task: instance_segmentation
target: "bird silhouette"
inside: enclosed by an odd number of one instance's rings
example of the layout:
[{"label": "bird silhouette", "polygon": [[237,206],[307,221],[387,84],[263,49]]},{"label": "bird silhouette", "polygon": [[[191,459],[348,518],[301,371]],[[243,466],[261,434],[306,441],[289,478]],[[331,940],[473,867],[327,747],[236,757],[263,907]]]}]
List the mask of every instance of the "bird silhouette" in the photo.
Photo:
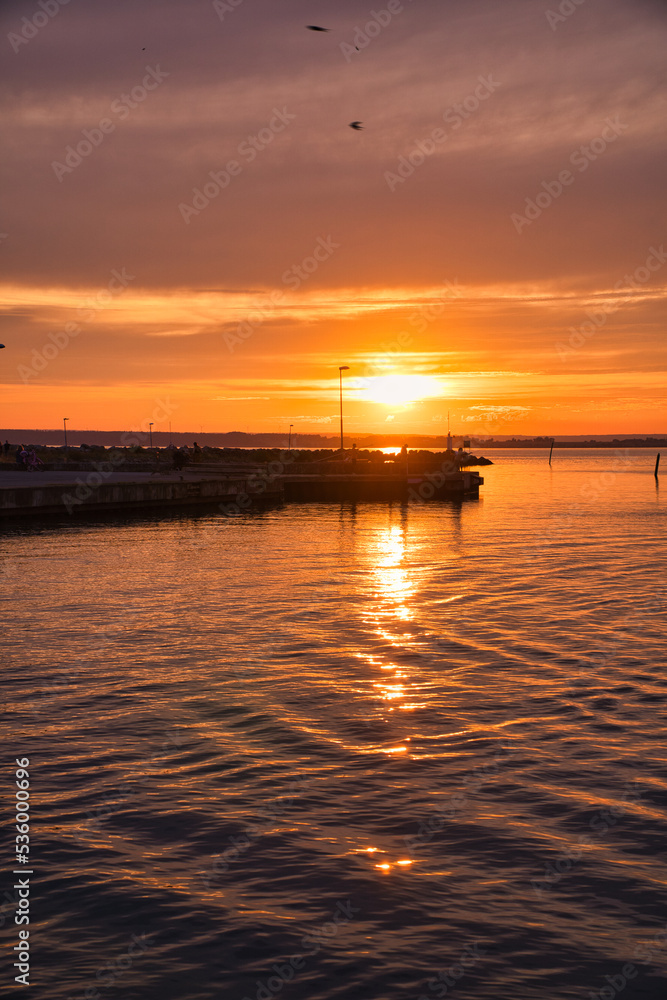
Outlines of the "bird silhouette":
[{"label": "bird silhouette", "polygon": [[306,28],[310,30],[317,31],[326,32],[332,30],[327,28],[319,26],[313,25],[306,25]]},{"label": "bird silhouette", "polygon": [[363,130],[364,127],[361,121],[355,121],[351,123],[349,123],[349,127],[356,130]]}]

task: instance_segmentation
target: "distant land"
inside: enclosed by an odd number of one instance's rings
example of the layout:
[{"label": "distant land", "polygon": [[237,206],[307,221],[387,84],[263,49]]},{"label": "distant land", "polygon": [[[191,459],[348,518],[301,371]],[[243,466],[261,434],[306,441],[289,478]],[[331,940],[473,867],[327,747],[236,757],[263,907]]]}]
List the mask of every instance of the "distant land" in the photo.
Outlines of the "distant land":
[{"label": "distant land", "polygon": [[[667,447],[667,435],[654,434],[638,435],[599,435],[595,437],[584,435],[542,436],[499,436],[494,438],[452,434],[455,449],[469,440],[471,449],[516,448],[549,448],[553,439],[557,448],[608,447]],[[201,446],[240,448],[286,448],[289,436],[285,433],[247,433],[238,431],[211,433],[153,431],[152,446],[163,448],[170,444],[191,446],[195,440]],[[447,436],[379,434],[375,435],[345,435],[345,446],[350,447],[354,442],[361,449],[373,449],[406,445],[411,449],[441,449],[446,447]],[[76,430],[67,428],[68,446],[76,447],[82,444],[112,446],[149,446],[149,434],[140,430],[122,431]],[[6,429],[0,431],[0,438],[14,444],[62,446],[64,441],[63,429]],[[339,437],[335,435],[308,434],[292,432],[292,447],[305,448],[338,449]]]}]

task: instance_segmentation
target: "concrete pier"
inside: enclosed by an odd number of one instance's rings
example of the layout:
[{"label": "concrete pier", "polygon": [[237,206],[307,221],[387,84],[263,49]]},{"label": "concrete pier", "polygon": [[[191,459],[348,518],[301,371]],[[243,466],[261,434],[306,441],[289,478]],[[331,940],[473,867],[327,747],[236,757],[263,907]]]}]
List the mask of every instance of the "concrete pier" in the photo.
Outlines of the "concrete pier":
[{"label": "concrete pier", "polygon": [[178,473],[121,472],[103,473],[90,468],[73,471],[4,472],[0,478],[0,523],[14,517],[110,511],[207,505],[238,513],[258,503],[326,501],[349,502],[387,501],[422,502],[433,499],[459,499],[478,496],[483,479],[477,472],[467,471],[409,476],[386,472],[379,474],[368,473],[288,472],[271,476],[256,472],[232,475],[201,469]]},{"label": "concrete pier", "polygon": [[428,499],[460,499],[479,495],[479,487],[485,480],[475,471],[448,473],[436,473],[432,475],[400,476],[388,474],[321,474],[287,474],[282,477],[286,500],[303,501],[380,501],[395,500],[423,502]]},{"label": "concrete pier", "polygon": [[298,474],[283,476],[284,499],[303,502],[314,501],[378,501],[407,500],[408,488],[406,479],[392,477],[385,475]]},{"label": "concrete pier", "polygon": [[203,505],[232,504],[243,496],[246,507],[257,501],[267,502],[282,500],[283,492],[279,485],[271,485],[260,494],[247,485],[246,479],[190,474],[152,475],[148,473],[115,473],[103,475],[94,471],[81,472],[77,475],[70,472],[6,472],[0,479],[0,522],[9,517],[61,514],[75,515],[80,512],[119,511],[141,508],[179,507]]}]

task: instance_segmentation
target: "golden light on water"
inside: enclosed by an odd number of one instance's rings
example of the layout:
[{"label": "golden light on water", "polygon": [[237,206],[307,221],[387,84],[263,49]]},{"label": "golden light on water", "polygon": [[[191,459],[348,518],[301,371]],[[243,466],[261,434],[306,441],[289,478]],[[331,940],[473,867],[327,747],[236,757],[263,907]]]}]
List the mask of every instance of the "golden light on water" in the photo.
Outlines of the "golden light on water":
[{"label": "golden light on water", "polygon": [[384,700],[392,700],[400,698],[404,695],[404,685],[400,684],[394,685],[388,685],[377,683],[374,686],[382,691],[382,696]]},{"label": "golden light on water", "polygon": [[[402,520],[365,537],[358,551],[369,572],[368,602],[365,611],[364,620],[375,639],[385,647],[383,653],[378,655],[366,654],[362,657],[372,669],[382,672],[370,680],[370,685],[382,707],[382,712],[411,711],[423,706],[411,669],[396,662],[389,647],[409,648],[411,644],[411,625],[414,619],[413,603],[420,587],[420,578],[412,569],[408,554],[408,541],[407,526]],[[382,753],[391,756],[410,753],[409,738],[402,736],[396,745],[382,748]]]},{"label": "golden light on water", "polygon": [[380,612],[384,615],[405,620],[412,617],[409,600],[415,590],[404,564],[407,543],[403,526],[394,525],[377,539],[373,554],[375,562],[374,575],[377,588],[377,596],[381,599],[382,605],[376,609],[376,613]]},{"label": "golden light on water", "polygon": [[409,859],[400,859],[392,864],[387,862],[376,864],[375,867],[384,871],[390,871],[394,865],[403,867],[408,866],[413,864],[413,860]]}]

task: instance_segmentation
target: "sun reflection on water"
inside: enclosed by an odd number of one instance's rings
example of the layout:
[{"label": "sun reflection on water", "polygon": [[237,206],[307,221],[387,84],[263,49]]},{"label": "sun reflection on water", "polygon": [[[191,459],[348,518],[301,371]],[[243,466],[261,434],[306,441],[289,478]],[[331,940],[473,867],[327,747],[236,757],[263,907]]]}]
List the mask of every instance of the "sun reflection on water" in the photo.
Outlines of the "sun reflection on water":
[{"label": "sun reflection on water", "polygon": [[378,619],[390,617],[405,621],[412,619],[414,615],[409,600],[415,596],[416,587],[408,572],[405,562],[407,553],[407,527],[403,525],[393,525],[380,533],[368,546],[366,553],[372,563],[372,578],[374,589],[374,597],[381,603],[372,610]]},{"label": "sun reflection on water", "polygon": [[[414,642],[410,625],[415,619],[414,608],[419,587],[419,579],[410,564],[407,518],[402,510],[400,523],[390,524],[364,538],[359,552],[369,571],[368,601],[363,618],[375,639],[383,647],[381,655],[359,654],[370,665],[383,674],[372,682],[372,690],[387,712],[410,710],[416,706],[416,686],[406,665],[396,663],[386,647],[392,647],[404,654],[409,651]],[[407,752],[407,746],[385,749],[386,754]]]}]

